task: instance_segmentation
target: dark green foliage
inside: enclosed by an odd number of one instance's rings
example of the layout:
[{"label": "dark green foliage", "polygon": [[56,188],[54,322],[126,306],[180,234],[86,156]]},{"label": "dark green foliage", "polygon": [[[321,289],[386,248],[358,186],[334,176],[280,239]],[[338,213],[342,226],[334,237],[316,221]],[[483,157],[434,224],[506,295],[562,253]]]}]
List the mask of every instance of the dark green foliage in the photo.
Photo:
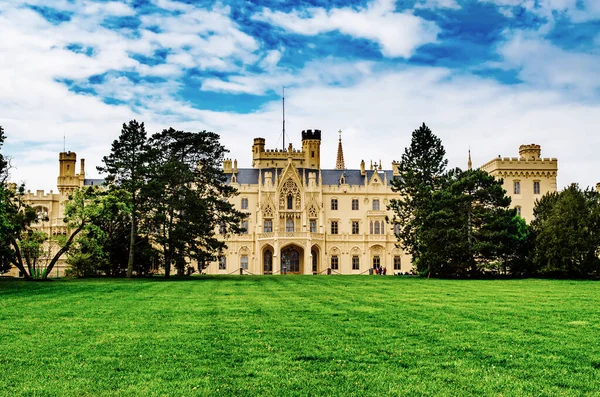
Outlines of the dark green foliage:
[{"label": "dark green foliage", "polygon": [[148,154],[149,148],[144,123],[139,124],[136,120],[132,120],[127,124],[123,124],[121,133],[118,140],[113,141],[111,155],[103,157],[104,166],[97,167],[99,172],[108,174],[106,181],[113,187],[115,182],[118,187],[128,192],[130,196],[131,210],[130,214],[129,255],[127,269],[127,277],[131,277],[134,269],[135,254],[135,241],[138,236],[138,227],[141,202],[139,192],[145,185],[148,175]]},{"label": "dark green foliage", "polygon": [[424,241],[423,228],[432,205],[432,195],[441,188],[442,177],[446,167],[445,150],[439,138],[424,124],[413,132],[410,146],[403,153],[399,167],[400,177],[391,181],[393,190],[399,193],[399,198],[390,201],[389,209],[394,211],[392,222],[398,225],[396,236],[401,247],[411,254],[414,262],[419,270],[427,272],[427,268],[422,259]]},{"label": "dark green foliage", "polygon": [[600,262],[598,256],[600,249],[600,194],[591,190],[583,191],[574,183],[559,193],[554,193],[543,196],[536,204],[534,211],[534,219],[531,224],[535,243],[534,259],[535,269],[538,273],[571,276],[584,276],[597,275],[600,271]]},{"label": "dark green foliage", "polygon": [[178,275],[183,275],[190,265],[189,260],[195,260],[200,263],[213,258],[214,254],[225,248],[225,243],[216,238],[215,231],[218,226],[224,224],[230,232],[239,232],[240,223],[245,216],[226,200],[238,193],[234,188],[226,184],[226,177],[220,168],[226,149],[220,144],[218,135],[212,132],[202,131],[197,133],[178,131],[170,128],[152,136],[149,142],[151,149],[151,178],[143,191],[149,219],[150,236],[161,248],[165,269],[165,275],[169,276],[171,265],[176,267]]}]

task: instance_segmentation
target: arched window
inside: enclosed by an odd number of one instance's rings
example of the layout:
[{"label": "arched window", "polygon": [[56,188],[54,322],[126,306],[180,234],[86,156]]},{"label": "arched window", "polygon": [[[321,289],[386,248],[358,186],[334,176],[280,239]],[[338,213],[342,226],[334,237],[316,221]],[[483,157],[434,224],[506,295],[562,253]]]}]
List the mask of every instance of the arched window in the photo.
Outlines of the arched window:
[{"label": "arched window", "polygon": [[293,208],[293,198],[292,194],[289,194],[287,197],[287,208],[288,210],[292,210]]},{"label": "arched window", "polygon": [[266,250],[263,255],[263,267],[264,273],[271,273],[273,269],[272,267],[273,263],[273,254],[270,250]]},{"label": "arched window", "polygon": [[375,225],[374,234],[381,234],[380,225],[379,221],[375,221]]},{"label": "arched window", "polygon": [[288,218],[286,221],[286,232],[294,232],[294,220],[292,218]]}]

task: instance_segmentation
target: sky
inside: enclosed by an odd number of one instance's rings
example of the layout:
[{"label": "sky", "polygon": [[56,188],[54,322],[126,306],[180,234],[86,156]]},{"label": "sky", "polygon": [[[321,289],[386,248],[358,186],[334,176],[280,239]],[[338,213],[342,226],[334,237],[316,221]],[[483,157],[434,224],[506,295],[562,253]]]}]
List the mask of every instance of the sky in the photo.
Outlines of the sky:
[{"label": "sky", "polygon": [[2,152],[12,158],[11,179],[32,189],[56,189],[59,152],[65,148],[86,159],[86,178],[98,178],[96,167],[120,133],[122,124],[132,119],[145,122],[149,135],[169,127],[190,131],[216,131],[241,168],[250,167],[253,137],[264,137],[268,148],[282,147],[282,87],[285,87],[286,141],[300,147],[302,129],[323,130],[321,156],[322,169],[335,167],[338,132],[341,128],[347,169],[358,169],[361,160],[379,162],[388,170],[409,144],[412,131],[424,122],[443,140],[450,166],[466,168],[468,149],[476,167],[498,156],[517,157],[519,144],[540,143],[543,157],[556,157],[559,161],[558,188],[576,182],[585,188],[600,180],[600,0],[314,0],[294,1],[276,0],[244,1],[144,0],[108,1],[80,0],[1,0],[0,5],[0,123],[8,137]]}]

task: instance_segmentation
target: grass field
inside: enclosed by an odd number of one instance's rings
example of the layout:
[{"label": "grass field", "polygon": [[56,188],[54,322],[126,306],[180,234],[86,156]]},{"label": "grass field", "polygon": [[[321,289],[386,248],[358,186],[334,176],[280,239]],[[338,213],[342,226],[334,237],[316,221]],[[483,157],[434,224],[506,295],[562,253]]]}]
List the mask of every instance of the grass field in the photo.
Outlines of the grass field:
[{"label": "grass field", "polygon": [[527,280],[501,281],[455,281],[392,277],[312,276],[193,278],[189,280],[65,280],[42,283],[30,283],[17,280],[0,280],[0,396],[86,396],[303,395],[500,396],[600,396],[600,283],[580,281]]}]

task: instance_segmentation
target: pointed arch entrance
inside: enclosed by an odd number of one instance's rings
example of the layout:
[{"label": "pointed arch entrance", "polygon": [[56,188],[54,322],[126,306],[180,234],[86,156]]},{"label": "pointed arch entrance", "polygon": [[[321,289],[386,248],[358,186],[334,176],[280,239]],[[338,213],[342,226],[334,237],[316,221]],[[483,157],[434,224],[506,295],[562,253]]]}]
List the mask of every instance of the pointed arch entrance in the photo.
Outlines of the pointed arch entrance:
[{"label": "pointed arch entrance", "polygon": [[268,245],[263,248],[262,257],[262,262],[263,274],[272,274],[273,272],[273,247],[269,245]]},{"label": "pointed arch entrance", "polygon": [[312,273],[314,274],[318,274],[320,270],[320,250],[318,246],[314,244],[311,248]]},{"label": "pointed arch entrance", "polygon": [[281,249],[280,262],[280,270],[282,274],[287,273],[302,273],[303,267],[303,260],[304,250],[300,247],[292,244]]}]

